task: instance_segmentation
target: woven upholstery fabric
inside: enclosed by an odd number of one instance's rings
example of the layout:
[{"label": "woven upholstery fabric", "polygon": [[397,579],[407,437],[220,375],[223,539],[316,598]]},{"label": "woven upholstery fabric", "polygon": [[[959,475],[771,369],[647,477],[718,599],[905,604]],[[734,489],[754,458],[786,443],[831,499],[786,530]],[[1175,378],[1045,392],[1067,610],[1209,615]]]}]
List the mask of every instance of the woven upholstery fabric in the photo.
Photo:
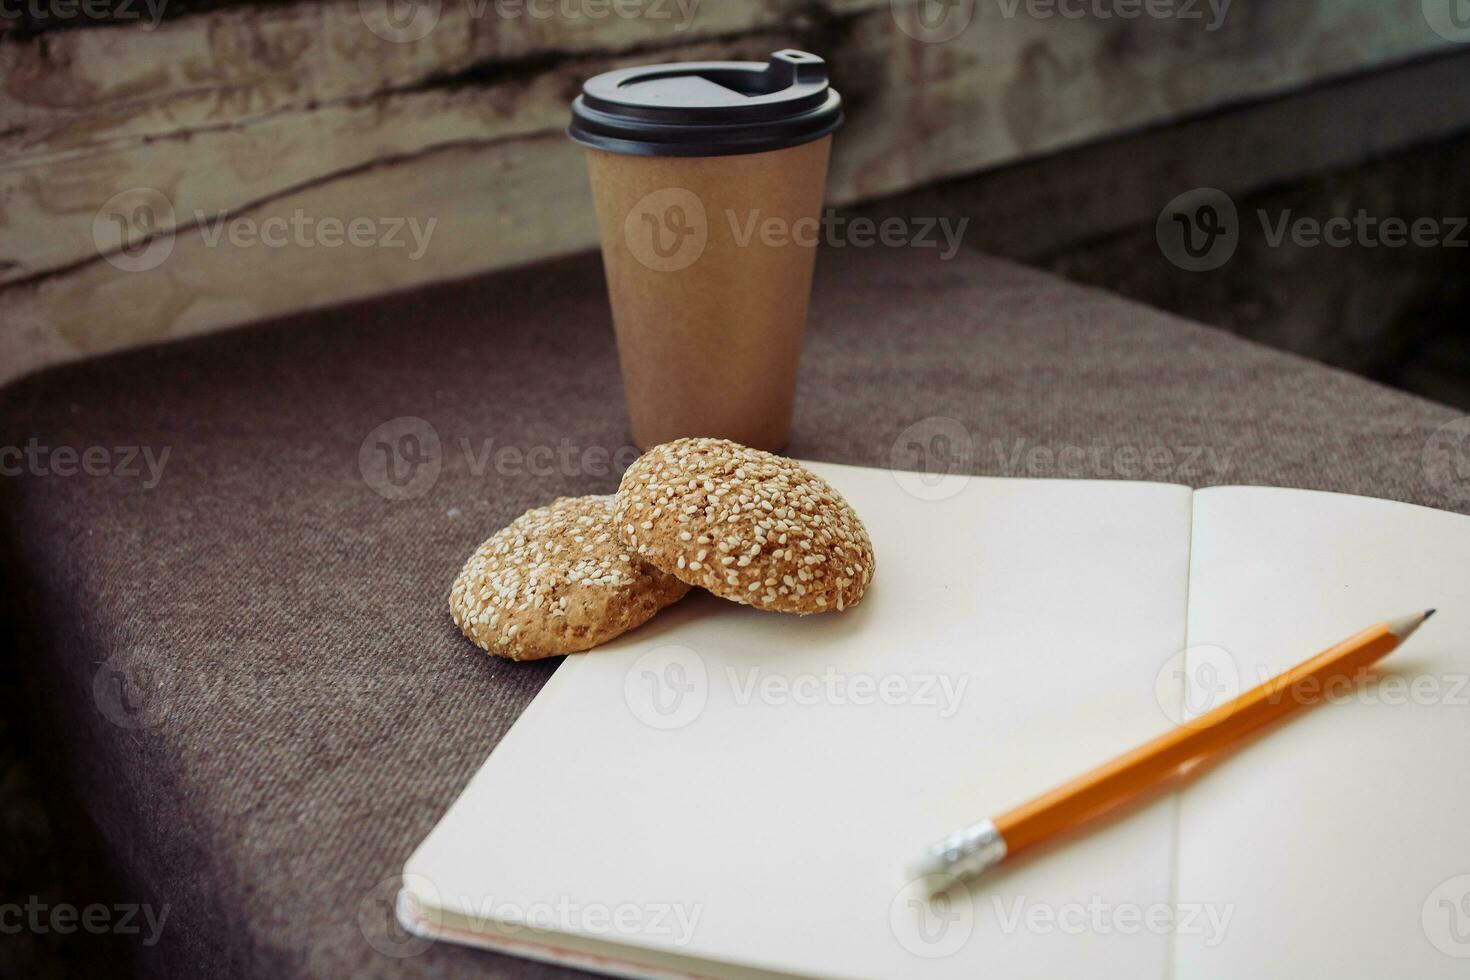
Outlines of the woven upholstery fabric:
[{"label": "woven upholstery fabric", "polygon": [[[6,576],[24,585],[22,658],[65,759],[64,775],[101,835],[117,878],[134,900],[171,905],[161,943],[137,952],[143,973],[162,976],[548,976],[569,971],[392,934],[386,912],[398,869],[557,665],[492,661],[459,638],[445,607],[450,581],[475,544],[522,512],[558,495],[611,492],[631,455],[600,266],[588,256],[51,370],[0,391],[0,445],[108,449],[109,475],[63,474],[71,467],[28,464],[0,481]],[[821,256],[790,454],[812,460],[914,466],[921,451],[982,475],[1158,478],[1192,485],[1251,483],[1336,490],[1466,510],[1470,492],[1424,464],[1426,443],[1452,410],[1017,266],[968,253],[945,263],[931,252],[847,249]],[[120,473],[127,446],[169,453],[154,486],[142,454]]]}]

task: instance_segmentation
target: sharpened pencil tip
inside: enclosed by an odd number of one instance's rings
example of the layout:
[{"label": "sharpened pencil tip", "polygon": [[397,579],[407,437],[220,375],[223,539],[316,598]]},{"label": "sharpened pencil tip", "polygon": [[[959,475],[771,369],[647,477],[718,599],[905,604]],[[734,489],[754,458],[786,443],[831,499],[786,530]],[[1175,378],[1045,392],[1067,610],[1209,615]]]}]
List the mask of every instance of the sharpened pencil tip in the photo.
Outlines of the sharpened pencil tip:
[{"label": "sharpened pencil tip", "polygon": [[1424,616],[1424,620],[1431,618],[1437,611],[1437,609],[1431,609],[1427,610]]},{"label": "sharpened pencil tip", "polygon": [[1389,629],[1401,642],[1405,641],[1426,621],[1434,614],[1435,610],[1431,609],[1423,613],[1411,615],[1388,621],[1387,625]]}]

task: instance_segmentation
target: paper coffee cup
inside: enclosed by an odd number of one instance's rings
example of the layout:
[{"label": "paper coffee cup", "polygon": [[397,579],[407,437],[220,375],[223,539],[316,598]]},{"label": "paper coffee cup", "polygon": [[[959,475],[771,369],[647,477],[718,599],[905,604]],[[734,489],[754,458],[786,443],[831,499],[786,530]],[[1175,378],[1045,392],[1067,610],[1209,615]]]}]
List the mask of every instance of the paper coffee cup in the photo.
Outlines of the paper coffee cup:
[{"label": "paper coffee cup", "polygon": [[586,147],[627,403],[635,442],[643,448],[683,436],[716,436],[775,451],[787,442],[816,251],[832,133],[842,121],[840,96],[828,86],[824,61],[804,52],[781,51],[766,64],[741,62],[688,63],[627,69],[592,78],[574,105],[570,134]]}]

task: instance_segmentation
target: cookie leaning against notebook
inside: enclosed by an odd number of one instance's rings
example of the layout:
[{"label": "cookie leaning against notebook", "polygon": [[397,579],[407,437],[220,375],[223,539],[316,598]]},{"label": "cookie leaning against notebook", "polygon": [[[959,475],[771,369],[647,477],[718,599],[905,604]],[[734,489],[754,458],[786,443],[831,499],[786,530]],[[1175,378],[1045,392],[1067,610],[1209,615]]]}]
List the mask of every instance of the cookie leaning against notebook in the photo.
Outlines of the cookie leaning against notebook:
[{"label": "cookie leaning against notebook", "polygon": [[587,650],[639,625],[688,592],[689,586],[635,558],[620,542],[615,532],[612,496],[561,497],[546,507],[532,509],[483,543],[470,558],[453,585],[449,599],[451,617],[469,639],[491,654],[516,660],[529,660]]},{"label": "cookie leaning against notebook", "polygon": [[651,565],[716,595],[763,609],[803,614],[845,609],[860,602],[873,575],[874,555],[868,532],[849,504],[825,481],[795,461],[722,439],[680,439],[649,450],[626,471],[617,496],[617,526],[623,542]]}]

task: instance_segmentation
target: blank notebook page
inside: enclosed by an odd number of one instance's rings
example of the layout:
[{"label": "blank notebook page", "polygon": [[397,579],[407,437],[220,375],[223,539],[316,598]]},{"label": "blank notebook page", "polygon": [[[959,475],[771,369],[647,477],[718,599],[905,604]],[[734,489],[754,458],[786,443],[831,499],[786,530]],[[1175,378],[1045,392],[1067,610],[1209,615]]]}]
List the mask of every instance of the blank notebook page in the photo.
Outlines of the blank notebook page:
[{"label": "blank notebook page", "polygon": [[1255,488],[1218,488],[1196,493],[1189,615],[1189,682],[1200,687],[1255,683],[1378,621],[1437,606],[1437,616],[1381,665],[1379,684],[1323,693],[1322,704],[1293,718],[1211,770],[1182,793],[1177,876],[1179,902],[1212,904],[1232,914],[1222,937],[1198,932],[1176,937],[1175,977],[1352,978],[1467,976],[1470,948],[1470,694],[1470,523],[1465,517],[1398,503],[1330,494]]},{"label": "blank notebook page", "polygon": [[814,464],[863,516],[875,544],[878,574],[865,601],[850,612],[800,618],[751,610],[697,593],[606,648],[567,659],[404,869],[421,898],[471,912],[562,904],[557,927],[578,934],[581,910],[680,906],[693,931],[589,936],[727,964],[700,973],[738,973],[741,967],[822,976],[1055,977],[1106,967],[1110,975],[1156,978],[1168,973],[1170,938],[1154,929],[1094,931],[1044,919],[1048,912],[1104,907],[1145,909],[1170,901],[1176,799],[1167,798],[1085,837],[999,871],[981,887],[935,910],[905,888],[909,863],[937,837],[1020,802],[1132,747],[1169,726],[1161,704],[1182,696],[1159,671],[1185,640],[1192,494],[1187,488],[1147,484],[977,479],[912,493],[889,471]]}]

